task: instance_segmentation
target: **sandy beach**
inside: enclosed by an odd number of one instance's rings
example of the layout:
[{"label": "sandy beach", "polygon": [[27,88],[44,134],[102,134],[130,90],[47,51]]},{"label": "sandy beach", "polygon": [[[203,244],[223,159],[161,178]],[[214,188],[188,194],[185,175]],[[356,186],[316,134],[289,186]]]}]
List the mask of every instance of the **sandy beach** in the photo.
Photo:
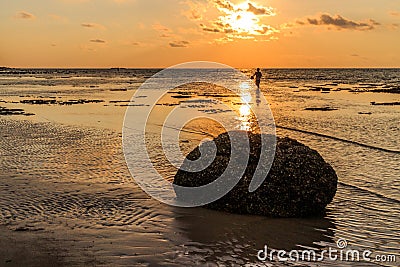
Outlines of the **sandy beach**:
[{"label": "sandy beach", "polygon": [[[91,81],[78,81],[82,74],[77,72],[74,79],[60,78],[51,73],[33,74],[19,85],[15,85],[17,78],[12,75],[4,76],[0,92],[1,105],[9,109],[20,109],[36,115],[0,115],[0,186],[1,190],[0,199],[0,266],[245,266],[296,265],[290,262],[260,262],[256,253],[266,245],[272,248],[288,250],[310,248],[319,251],[328,247],[336,247],[336,241],[343,237],[353,249],[371,249],[376,254],[400,256],[398,232],[400,202],[398,191],[399,159],[398,120],[400,111],[397,106],[372,106],[371,101],[383,102],[398,101],[398,95],[367,92],[349,92],[361,85],[348,83],[322,86],[331,90],[328,94],[309,89],[321,86],[319,81],[300,81],[294,83],[279,77],[284,71],[271,71],[269,76],[277,79],[266,80],[262,91],[268,98],[275,117],[278,136],[290,136],[317,150],[335,169],[339,177],[338,191],[332,203],[328,206],[325,216],[315,218],[289,219],[230,214],[199,208],[175,208],[161,203],[151,198],[138,187],[128,170],[122,150],[122,125],[127,102],[139,110],[144,99],[136,98],[129,102],[144,77],[155,70],[143,71],[136,76],[131,72],[116,75],[107,71],[90,73]],[[218,135],[222,129],[197,121],[188,126],[192,131],[183,131],[181,148],[186,153],[190,152],[204,137]],[[157,114],[167,114],[173,106],[190,99],[173,98],[180,94],[175,91],[160,101]],[[186,109],[200,109],[224,117],[224,112],[208,103],[186,102]],[[167,166],[154,149],[152,159],[160,159],[157,164],[168,179],[172,179],[177,170]],[[350,262],[347,266],[397,266],[392,262]],[[161,115],[150,120],[150,130],[158,131]],[[80,99],[100,101],[66,105],[61,103]],[[220,92],[219,98],[229,99],[234,107],[238,99]],[[336,107],[331,111],[306,110],[307,107]],[[31,100],[52,100],[56,103],[36,104]],[[322,266],[337,266],[337,262],[324,261]],[[322,263],[308,263],[304,265],[318,266]],[[188,88],[192,96],[196,88]],[[157,149],[157,141],[149,145]],[[334,90],[344,87],[349,90]],[[322,75],[330,76],[321,70]]]}]

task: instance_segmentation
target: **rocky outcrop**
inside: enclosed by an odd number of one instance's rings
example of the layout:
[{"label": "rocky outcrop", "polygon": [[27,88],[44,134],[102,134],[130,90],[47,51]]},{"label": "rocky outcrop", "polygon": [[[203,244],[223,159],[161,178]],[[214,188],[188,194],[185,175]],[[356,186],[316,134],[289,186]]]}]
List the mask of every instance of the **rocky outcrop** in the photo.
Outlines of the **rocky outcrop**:
[{"label": "rocky outcrop", "polygon": [[[336,192],[338,179],[334,170],[321,156],[318,152],[290,138],[277,138],[277,143],[275,157],[271,169],[263,183],[255,192],[249,192],[249,185],[259,161],[260,153],[261,135],[243,132],[243,138],[249,138],[250,146],[250,156],[246,171],[237,185],[227,194],[221,198],[205,206],[212,209],[242,214],[251,214],[276,217],[297,217],[312,216],[322,214],[327,206],[333,199]],[[208,184],[221,176],[229,162],[231,146],[228,132],[214,139],[217,149],[217,153],[213,163],[203,170],[195,173],[179,170],[174,179],[174,184],[187,187],[196,187]],[[200,157],[200,151],[198,146],[186,158],[183,164],[189,164]],[[177,196],[179,200],[179,190]]]}]

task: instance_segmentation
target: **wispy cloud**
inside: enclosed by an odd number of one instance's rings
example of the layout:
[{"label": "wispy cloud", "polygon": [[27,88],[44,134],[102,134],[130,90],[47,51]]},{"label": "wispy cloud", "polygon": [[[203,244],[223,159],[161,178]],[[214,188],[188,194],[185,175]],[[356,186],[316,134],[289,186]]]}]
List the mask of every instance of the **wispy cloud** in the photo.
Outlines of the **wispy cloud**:
[{"label": "wispy cloud", "polygon": [[188,11],[187,10],[186,14],[189,19],[197,20],[201,20],[203,17],[201,13],[197,10],[196,9],[192,9]]},{"label": "wispy cloud", "polygon": [[184,0],[183,3],[190,8],[182,11],[182,14],[191,20],[198,21],[203,19],[205,14],[209,8],[209,1],[204,1],[188,0]]},{"label": "wispy cloud", "polygon": [[162,38],[168,38],[173,37],[169,34],[163,33],[159,36]]},{"label": "wispy cloud", "polygon": [[187,47],[190,43],[187,41],[173,41],[175,42],[171,42],[169,43],[170,47],[176,48],[180,48]]},{"label": "wispy cloud", "polygon": [[251,12],[256,15],[261,15],[274,16],[275,14],[274,9],[271,7],[257,7],[253,5],[253,4],[249,2],[248,5],[249,6],[247,10],[247,11]]},{"label": "wispy cloud", "polygon": [[298,20],[295,22],[299,25],[325,26],[332,27],[338,30],[347,30],[368,31],[374,29],[381,24],[376,21],[372,19],[369,19],[365,21],[356,21],[342,17],[343,16],[337,15],[333,16],[329,14],[322,14],[317,17],[308,17],[304,19]]},{"label": "wispy cloud", "polygon": [[228,11],[234,11],[235,9],[233,5],[234,4],[227,0],[214,0],[216,7],[221,10]]},{"label": "wispy cloud", "polygon": [[172,30],[165,26],[159,23],[156,23],[152,25],[152,28],[157,31],[162,32],[172,32]]},{"label": "wispy cloud", "polygon": [[94,24],[90,23],[82,23],[81,26],[84,27],[90,28],[95,27]]},{"label": "wispy cloud", "polygon": [[364,56],[357,54],[350,54],[349,56],[353,58],[355,59],[353,60],[364,60],[364,61],[368,60],[368,58]]},{"label": "wispy cloud", "polygon": [[90,42],[95,43],[106,43],[106,41],[101,39],[91,39]]},{"label": "wispy cloud", "polygon": [[95,48],[90,45],[82,44],[81,46],[80,44],[80,49],[86,51],[95,52],[96,50]]},{"label": "wispy cloud", "polygon": [[119,43],[120,45],[128,47],[136,47],[143,46],[146,44],[130,39],[126,39],[124,40],[120,40]]},{"label": "wispy cloud", "polygon": [[400,28],[400,24],[398,23],[393,23],[389,25],[388,24],[388,28],[392,30],[398,30]]},{"label": "wispy cloud", "polygon": [[25,19],[32,20],[36,18],[34,15],[28,12],[24,11],[19,11],[21,12],[17,12],[14,17],[18,19]]},{"label": "wispy cloud", "polygon": [[156,23],[152,25],[153,30],[157,31],[159,35],[159,37],[164,38],[175,38],[179,37],[175,34],[174,34],[173,30],[159,23]]},{"label": "wispy cloud", "polygon": [[102,30],[106,29],[106,27],[100,24],[96,23],[81,23],[81,26],[87,28],[102,29],[104,29]]},{"label": "wispy cloud", "polygon": [[389,14],[390,15],[394,17],[400,17],[400,12],[398,11],[390,11]]}]

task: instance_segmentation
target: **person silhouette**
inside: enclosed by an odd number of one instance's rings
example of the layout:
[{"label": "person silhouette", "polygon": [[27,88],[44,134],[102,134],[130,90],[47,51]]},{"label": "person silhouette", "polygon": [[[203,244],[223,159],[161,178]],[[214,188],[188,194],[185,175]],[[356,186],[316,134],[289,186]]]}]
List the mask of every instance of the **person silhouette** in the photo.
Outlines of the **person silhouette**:
[{"label": "person silhouette", "polygon": [[259,67],[258,69],[257,67],[257,70],[252,77],[253,79],[255,76],[256,84],[256,85],[259,90],[260,86],[260,85],[262,74]]}]

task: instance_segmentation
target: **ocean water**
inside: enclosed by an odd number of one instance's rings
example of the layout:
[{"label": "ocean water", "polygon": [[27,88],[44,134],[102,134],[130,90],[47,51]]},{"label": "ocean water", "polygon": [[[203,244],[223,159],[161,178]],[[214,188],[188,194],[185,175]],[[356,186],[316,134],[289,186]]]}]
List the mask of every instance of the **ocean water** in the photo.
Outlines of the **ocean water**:
[{"label": "ocean water", "polygon": [[[130,264],[189,265],[204,264],[266,266],[270,264],[288,266],[397,266],[400,259],[400,137],[400,107],[395,105],[372,105],[371,102],[380,103],[400,102],[400,94],[383,92],[400,86],[400,69],[264,69],[261,92],[270,105],[260,106],[256,92],[243,104],[243,95],[235,96],[223,88],[204,83],[195,83],[179,87],[160,97],[146,123],[148,153],[156,169],[168,180],[172,180],[177,169],[165,158],[160,138],[163,122],[176,107],[186,114],[203,114],[213,118],[214,122],[199,118],[185,125],[180,134],[180,148],[185,156],[205,138],[213,137],[224,131],[219,122],[223,121],[235,129],[253,130],[255,120],[244,106],[248,104],[261,112],[272,111],[278,135],[292,137],[317,150],[335,169],[339,178],[338,192],[323,218],[291,219],[276,219],[242,215],[234,215],[201,209],[184,209],[170,207],[151,199],[138,188],[127,169],[122,152],[122,136],[124,115],[128,108],[135,114],[132,119],[140,120],[150,97],[160,91],[157,87],[135,94],[144,81],[161,70],[154,69],[8,69],[0,72],[0,106],[9,109],[21,109],[29,115],[0,115],[0,144],[1,166],[0,223],[12,229],[21,226],[34,230],[61,227],[71,229],[88,229],[95,235],[107,229],[125,233],[123,241],[128,243],[122,256],[118,254],[119,247],[94,248],[94,254],[118,265]],[[318,253],[330,247],[335,248],[338,239],[345,239],[351,249],[374,251],[373,255],[395,256],[398,262],[350,262],[325,260],[321,262],[262,262],[257,259],[257,252],[266,245],[271,248],[288,250],[311,248]],[[237,74],[210,72],[214,79],[237,80]],[[181,118],[172,119],[171,129],[179,133]],[[149,175],[148,168],[142,167],[136,175]],[[255,70],[241,69],[241,73],[250,77]],[[174,142],[167,138],[166,147]],[[180,76],[191,75],[182,70]],[[165,83],[162,76],[157,85]],[[330,108],[324,111],[311,108]]]}]

